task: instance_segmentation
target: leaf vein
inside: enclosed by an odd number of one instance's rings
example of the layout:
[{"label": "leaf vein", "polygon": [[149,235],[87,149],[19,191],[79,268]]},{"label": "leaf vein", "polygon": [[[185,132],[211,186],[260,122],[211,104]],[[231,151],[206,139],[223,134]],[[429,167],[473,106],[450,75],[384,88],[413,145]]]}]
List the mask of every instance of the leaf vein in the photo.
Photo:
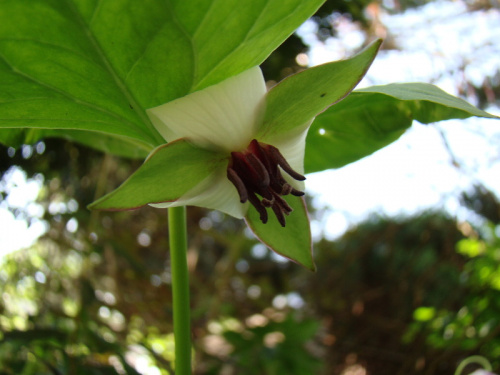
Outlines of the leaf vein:
[{"label": "leaf vein", "polygon": [[89,22],[89,25],[92,25],[94,21],[96,14],[100,11],[102,3],[102,0],[98,0],[98,2],[94,8],[92,15]]},{"label": "leaf vein", "polygon": [[77,50],[72,49],[65,46],[36,39],[30,38],[2,38],[0,41],[25,42],[32,42],[41,45],[43,45],[64,51],[73,54],[79,58],[86,61],[91,62],[93,65],[97,62],[91,59],[86,55]]},{"label": "leaf vein", "polygon": [[[133,109],[149,131],[145,132],[141,127],[137,128],[144,134],[145,140],[149,138],[155,146],[164,142],[164,140],[151,123],[145,112],[139,104],[132,93],[127,87],[115,70],[93,33],[90,27],[83,19],[81,15],[70,0],[66,0],[68,7],[75,17],[76,21],[85,32],[91,44],[94,48],[97,54],[103,63],[106,70],[113,79],[116,85],[129,102],[133,108]],[[134,127],[138,127],[135,123]]]},{"label": "leaf vein", "polygon": [[263,12],[263,11],[267,5],[267,2],[261,9],[258,16],[257,17],[251,26],[247,31],[241,42],[237,44],[221,59],[211,68],[207,71],[204,77],[205,78],[200,81],[199,81],[196,87],[199,87],[202,82],[216,69],[236,51],[242,47],[248,39],[250,33],[254,28],[258,20],[261,16]]},{"label": "leaf vein", "polygon": [[213,0],[215,1],[211,1],[209,7],[205,13],[203,17],[198,24],[196,28],[193,32],[192,38],[195,39],[198,33],[202,28],[203,23],[205,23],[208,18],[209,20],[209,14],[213,11],[215,2],[217,1]]},{"label": "leaf vein", "polygon": [[[194,81],[197,74],[198,68],[197,50],[196,50],[194,42],[194,36],[190,35],[184,26],[180,21],[176,13],[174,12],[171,0],[165,0],[168,8],[171,9],[172,20],[189,42],[193,58],[193,68],[191,76],[190,93],[194,85]],[[208,12],[204,14],[204,19],[205,19]],[[212,6],[213,2],[211,2],[210,7]],[[198,28],[201,23],[196,27]],[[196,29],[194,34],[196,33]]]}]

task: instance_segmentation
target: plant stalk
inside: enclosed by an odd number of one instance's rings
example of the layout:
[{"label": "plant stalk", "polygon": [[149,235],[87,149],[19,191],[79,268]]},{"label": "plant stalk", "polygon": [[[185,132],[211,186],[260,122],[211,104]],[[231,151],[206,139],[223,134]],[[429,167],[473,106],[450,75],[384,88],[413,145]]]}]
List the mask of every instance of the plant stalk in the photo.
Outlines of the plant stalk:
[{"label": "plant stalk", "polygon": [[187,263],[187,239],[186,216],[186,209],[183,205],[182,207],[172,207],[168,209],[168,222],[170,246],[171,273],[171,277],[173,300],[173,317],[175,349],[175,371],[176,375],[191,375],[191,342],[190,319],[189,278]]}]

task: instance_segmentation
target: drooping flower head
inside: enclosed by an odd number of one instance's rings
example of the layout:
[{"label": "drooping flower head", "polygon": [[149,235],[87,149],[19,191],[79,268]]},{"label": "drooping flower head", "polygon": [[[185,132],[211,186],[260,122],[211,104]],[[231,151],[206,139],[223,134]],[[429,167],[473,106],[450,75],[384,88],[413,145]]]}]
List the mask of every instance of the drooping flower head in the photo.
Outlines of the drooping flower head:
[{"label": "drooping flower head", "polygon": [[292,187],[283,177],[281,173],[280,167],[291,177],[298,181],[304,181],[305,177],[293,170],[278,149],[274,146],[261,143],[254,139],[245,151],[241,152],[232,152],[227,171],[227,176],[236,188],[240,197],[240,202],[244,204],[247,200],[256,208],[260,215],[260,219],[263,223],[267,223],[268,217],[266,208],[271,207],[280,223],[284,227],[286,223],[284,215],[289,215],[293,210],[281,196],[291,194],[297,196],[303,196],[304,192],[298,190]]},{"label": "drooping flower head", "polygon": [[104,210],[123,210],[136,208],[149,204],[156,207],[167,207],[192,205],[219,210],[237,218],[243,218],[260,241],[276,252],[313,270],[311,231],[304,198],[304,157],[307,132],[316,115],[346,96],[362,78],[375,56],[381,41],[375,41],[362,52],[348,60],[324,64],[290,76],[267,92],[260,67],[254,67],[218,83],[148,110],[146,114],[167,143],[154,149],[140,168],[117,189],[93,203],[89,207]]},{"label": "drooping flower head", "polygon": [[248,208],[247,201],[257,210],[263,223],[268,221],[267,209],[271,208],[282,227],[286,224],[285,216],[290,214],[292,209],[282,196],[290,194],[297,196],[303,196],[303,161],[305,146],[305,136],[312,119],[291,133],[271,136],[261,133],[266,101],[266,88],[260,67],[255,67],[218,84],[154,108],[147,111],[153,124],[166,141],[185,139],[199,147],[224,153],[228,156],[224,174],[222,168],[214,173],[210,178],[176,201],[151,204],[156,207],[169,207],[188,204],[217,209],[239,218],[244,217]]}]

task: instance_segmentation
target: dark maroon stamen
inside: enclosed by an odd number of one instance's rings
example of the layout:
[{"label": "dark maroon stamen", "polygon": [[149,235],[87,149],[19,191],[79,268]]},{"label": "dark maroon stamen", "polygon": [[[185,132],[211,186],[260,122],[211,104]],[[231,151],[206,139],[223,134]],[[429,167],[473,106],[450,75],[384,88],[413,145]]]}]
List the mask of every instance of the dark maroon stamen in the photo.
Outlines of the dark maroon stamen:
[{"label": "dark maroon stamen", "polygon": [[232,152],[227,171],[227,177],[235,186],[239,194],[241,203],[248,201],[256,208],[260,215],[260,220],[265,224],[268,219],[267,208],[271,208],[275,214],[280,224],[285,227],[285,215],[289,215],[293,210],[281,196],[291,194],[295,196],[301,196],[305,194],[289,185],[281,174],[280,168],[296,180],[305,180],[305,177],[294,171],[277,148],[267,144],[261,143],[253,139],[246,150],[242,152]]}]

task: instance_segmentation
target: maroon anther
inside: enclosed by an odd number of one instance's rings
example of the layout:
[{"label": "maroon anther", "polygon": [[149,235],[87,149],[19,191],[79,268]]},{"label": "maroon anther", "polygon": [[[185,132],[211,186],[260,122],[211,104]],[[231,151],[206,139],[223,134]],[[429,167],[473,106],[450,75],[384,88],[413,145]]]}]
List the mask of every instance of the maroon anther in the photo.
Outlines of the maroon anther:
[{"label": "maroon anther", "polygon": [[245,203],[247,200],[256,208],[260,215],[260,220],[265,224],[268,219],[267,208],[271,207],[281,225],[285,227],[285,215],[289,215],[292,209],[281,196],[291,194],[295,196],[303,196],[304,192],[297,190],[287,183],[281,174],[279,167],[293,178],[300,181],[305,180],[305,177],[294,171],[277,148],[267,144],[261,143],[253,139],[246,150],[242,152],[232,152],[227,171],[227,177],[235,186],[239,194],[241,203]]}]

